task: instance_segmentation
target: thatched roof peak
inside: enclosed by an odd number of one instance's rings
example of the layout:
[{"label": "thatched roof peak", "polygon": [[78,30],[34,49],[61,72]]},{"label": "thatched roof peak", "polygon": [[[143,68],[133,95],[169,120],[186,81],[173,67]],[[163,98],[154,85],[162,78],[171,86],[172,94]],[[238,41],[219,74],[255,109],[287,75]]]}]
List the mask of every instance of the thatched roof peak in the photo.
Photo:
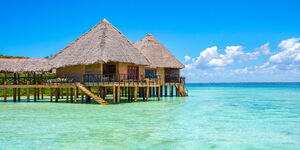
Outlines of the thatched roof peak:
[{"label": "thatched roof peak", "polygon": [[151,64],[150,65],[151,68],[184,68],[184,66],[168,49],[164,46],[151,34],[147,34],[146,37],[141,40],[135,42],[134,44],[147,58],[149,60]]},{"label": "thatched roof peak", "polygon": [[147,58],[135,47],[133,45],[121,32],[105,19],[104,19],[87,32],[81,36],[58,53],[50,59],[50,63],[53,64],[54,68],[58,68],[67,66],[80,65],[87,65],[96,63],[119,62],[129,63],[141,65],[149,65]]}]

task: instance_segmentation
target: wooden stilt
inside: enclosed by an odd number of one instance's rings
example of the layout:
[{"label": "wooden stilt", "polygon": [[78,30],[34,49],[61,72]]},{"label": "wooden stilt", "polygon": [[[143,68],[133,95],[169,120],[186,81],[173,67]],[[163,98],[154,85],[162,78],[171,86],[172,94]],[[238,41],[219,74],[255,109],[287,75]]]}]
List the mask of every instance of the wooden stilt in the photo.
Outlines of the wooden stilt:
[{"label": "wooden stilt", "polygon": [[75,88],[74,89],[74,103],[77,103],[78,94],[77,90],[79,89]]},{"label": "wooden stilt", "polygon": [[4,88],[3,94],[4,96],[4,102],[7,102],[7,88]]},{"label": "wooden stilt", "polygon": [[13,88],[13,101],[16,102],[16,88]]},{"label": "wooden stilt", "polygon": [[34,91],[34,102],[38,101],[37,100],[36,89],[35,87],[33,93]]},{"label": "wooden stilt", "polygon": [[159,101],[161,98],[161,88],[160,90],[161,86],[158,86],[157,89],[157,97]]},{"label": "wooden stilt", "polygon": [[70,90],[70,102],[73,103],[74,101],[74,91],[72,87]]},{"label": "wooden stilt", "polygon": [[69,101],[69,88],[66,88],[66,103],[70,102]]},{"label": "wooden stilt", "polygon": [[44,88],[41,88],[41,99],[44,100]]},{"label": "wooden stilt", "polygon": [[37,99],[40,100],[40,88],[37,88]]},{"label": "wooden stilt", "polygon": [[173,97],[173,85],[171,85],[170,88],[170,97]]},{"label": "wooden stilt", "polygon": [[55,102],[58,102],[59,98],[59,88],[56,88],[55,91],[56,91]]},{"label": "wooden stilt", "polygon": [[163,86],[160,86],[160,97],[164,96],[163,95]]},{"label": "wooden stilt", "polygon": [[50,102],[53,102],[53,88],[50,88]]},{"label": "wooden stilt", "polygon": [[84,103],[84,93],[81,89],[81,103]]},{"label": "wooden stilt", "polygon": [[169,86],[165,85],[164,88],[164,93],[165,91],[164,96],[167,97],[168,96],[168,92],[167,94],[168,88],[167,87]]},{"label": "wooden stilt", "polygon": [[30,102],[30,88],[26,88],[27,101],[28,102]]},{"label": "wooden stilt", "polygon": [[150,100],[149,99],[149,91],[150,89],[148,85],[146,88],[146,101]]},{"label": "wooden stilt", "polygon": [[116,103],[116,87],[114,85],[112,88],[113,99],[113,103]]},{"label": "wooden stilt", "polygon": [[18,100],[19,103],[21,100],[21,89],[19,87],[17,90]]},{"label": "wooden stilt", "polygon": [[138,93],[138,87],[135,86],[134,89],[134,96],[133,94],[134,98],[134,102],[137,102],[139,100],[137,99]]},{"label": "wooden stilt", "polygon": [[117,103],[120,103],[121,101],[121,90],[120,86],[117,86]]}]

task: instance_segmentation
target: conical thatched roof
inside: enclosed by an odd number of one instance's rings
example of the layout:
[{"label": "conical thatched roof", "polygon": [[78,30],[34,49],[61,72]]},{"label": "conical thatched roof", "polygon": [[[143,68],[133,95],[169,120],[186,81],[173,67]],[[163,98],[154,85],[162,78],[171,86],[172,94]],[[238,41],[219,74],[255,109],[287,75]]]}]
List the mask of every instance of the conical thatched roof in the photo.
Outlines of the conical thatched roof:
[{"label": "conical thatched roof", "polygon": [[26,58],[16,59],[0,58],[0,72],[11,72],[16,73],[35,72],[47,72],[51,71],[51,67],[52,68],[49,64],[49,63],[48,59],[38,59]]},{"label": "conical thatched roof", "polygon": [[185,67],[173,54],[156,39],[153,35],[149,34],[145,37],[145,38],[134,43],[135,47],[137,47],[147,58],[150,62],[150,67],[153,68],[158,68],[156,67],[163,68],[183,68]]},{"label": "conical thatched roof", "polygon": [[123,35],[111,24],[105,19],[102,21],[80,37],[62,50],[53,57],[49,59],[54,68],[77,65],[87,65],[96,63],[101,62],[105,63],[108,62],[118,62],[131,63],[141,65],[149,65],[149,63],[145,56],[143,56],[139,50],[133,46],[131,42]]}]

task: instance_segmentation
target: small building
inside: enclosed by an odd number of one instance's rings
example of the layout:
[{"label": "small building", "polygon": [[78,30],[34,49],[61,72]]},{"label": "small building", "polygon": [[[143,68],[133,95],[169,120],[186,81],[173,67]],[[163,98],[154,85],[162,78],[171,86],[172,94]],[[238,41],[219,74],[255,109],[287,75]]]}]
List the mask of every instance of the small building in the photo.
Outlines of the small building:
[{"label": "small building", "polygon": [[177,96],[187,96],[185,89],[185,83],[182,77],[180,77],[180,69],[185,67],[178,59],[157,40],[153,36],[149,34],[143,39],[133,43],[128,40],[123,34],[105,19],[99,23],[49,59],[0,59],[0,89],[3,89],[4,102],[7,102],[7,89],[13,89],[13,98],[14,102],[21,100],[21,87],[26,89],[27,100],[29,103],[31,94],[33,91],[34,101],[40,100],[40,94],[43,100],[44,91],[49,91],[50,101],[54,101],[52,98],[54,94],[56,103],[61,99],[67,102],[78,102],[79,96],[82,102],[91,102],[91,99],[100,104],[127,102],[142,100],[148,100],[152,97],[156,97],[159,101],[161,96],[173,96],[174,90]]},{"label": "small building", "polygon": [[137,47],[146,57],[149,61],[150,65],[145,67],[145,75],[148,76],[153,76],[157,75],[157,76],[161,77],[161,83],[180,82],[180,69],[182,69],[185,67],[176,57],[151,34],[147,34],[145,38],[134,43],[135,47]]},{"label": "small building", "polygon": [[80,37],[66,47],[58,53],[51,58],[50,57],[50,62],[56,70],[57,76],[60,77],[67,77],[72,79],[77,82],[90,81],[114,81],[137,80],[142,80],[144,75],[145,70],[144,68],[149,65],[149,62],[145,56],[119,31],[111,24],[105,19]]}]

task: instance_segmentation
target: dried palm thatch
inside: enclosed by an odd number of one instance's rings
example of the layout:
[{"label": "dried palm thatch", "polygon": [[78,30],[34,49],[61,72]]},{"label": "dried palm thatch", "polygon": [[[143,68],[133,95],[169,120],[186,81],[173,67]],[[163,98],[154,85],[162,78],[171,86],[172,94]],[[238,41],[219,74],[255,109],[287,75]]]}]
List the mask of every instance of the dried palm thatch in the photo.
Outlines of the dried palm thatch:
[{"label": "dried palm thatch", "polygon": [[87,65],[97,63],[118,62],[131,63],[141,65],[149,65],[147,58],[136,48],[132,44],[128,39],[117,30],[117,29],[105,19],[102,21],[80,37],[76,40],[70,44],[50,59],[50,62],[53,66],[55,68],[78,65]]},{"label": "dried palm thatch", "polygon": [[49,63],[48,59],[40,59],[38,58],[34,59],[30,58],[12,59],[4,58],[0,58],[0,72],[11,72],[16,73],[35,72],[47,72],[51,71],[51,66]]},{"label": "dried palm thatch", "polygon": [[150,62],[150,67],[153,68],[180,68],[180,69],[185,67],[173,54],[156,39],[153,35],[149,34],[145,37],[145,38],[134,43],[134,46],[138,48],[147,58]]}]

